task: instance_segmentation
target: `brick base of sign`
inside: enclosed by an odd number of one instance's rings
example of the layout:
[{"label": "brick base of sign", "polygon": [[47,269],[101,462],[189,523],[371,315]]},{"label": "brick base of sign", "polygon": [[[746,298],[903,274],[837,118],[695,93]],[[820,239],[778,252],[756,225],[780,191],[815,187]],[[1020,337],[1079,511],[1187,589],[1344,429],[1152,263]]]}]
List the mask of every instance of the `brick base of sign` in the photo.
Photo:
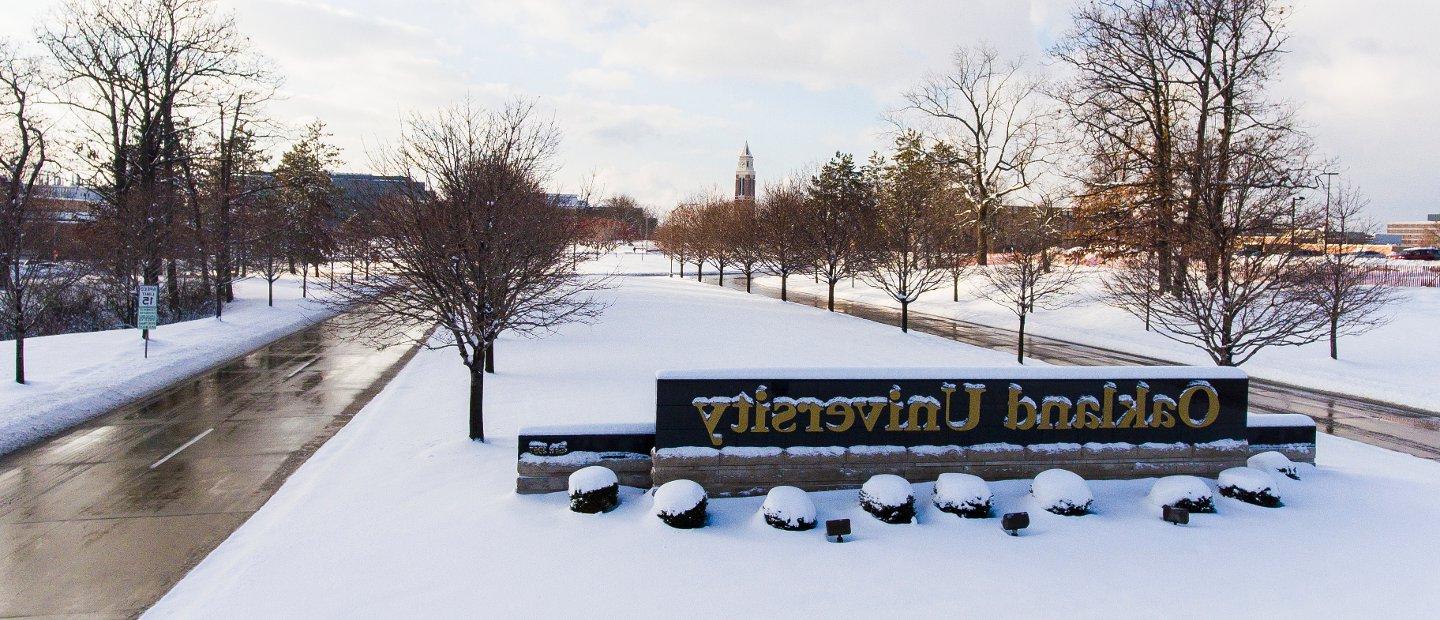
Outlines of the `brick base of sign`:
[{"label": "brick base of sign", "polygon": [[520,456],[517,468],[518,473],[516,491],[521,494],[535,494],[567,491],[569,474],[587,466],[594,465],[604,466],[615,472],[620,485],[649,489],[652,485],[652,460],[649,454],[621,452],[593,452],[577,451],[558,456],[539,456],[524,454]]},{"label": "brick base of sign", "polygon": [[992,444],[966,447],[950,446],[926,446],[907,448],[892,446],[858,446],[849,448],[727,449],[692,448],[662,449],[654,451],[652,482],[658,485],[675,479],[689,479],[703,485],[711,496],[761,495],[774,486],[789,485],[811,491],[857,488],[875,474],[896,474],[912,482],[930,482],[947,472],[969,473],[990,480],[1029,478],[1049,468],[1062,467],[1089,479],[1120,479],[1185,474],[1213,477],[1226,468],[1243,465],[1252,452],[1246,442],[1229,440],[1204,444],[1050,444],[1031,446]]}]

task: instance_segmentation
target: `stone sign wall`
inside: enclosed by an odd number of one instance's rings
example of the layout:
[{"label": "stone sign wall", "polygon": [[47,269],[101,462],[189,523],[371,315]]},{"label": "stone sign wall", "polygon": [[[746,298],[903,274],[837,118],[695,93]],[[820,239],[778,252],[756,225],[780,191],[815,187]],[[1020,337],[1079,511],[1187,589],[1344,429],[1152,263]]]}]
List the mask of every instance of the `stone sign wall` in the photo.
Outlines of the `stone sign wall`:
[{"label": "stone sign wall", "polygon": [[1052,467],[1064,467],[1091,478],[1117,478],[1185,473],[1210,476],[1249,457],[1246,422],[1248,379],[1239,369],[1181,367],[1047,367],[1029,368],[720,370],[661,373],[658,377],[653,483],[689,477],[717,494],[755,494],[782,483],[814,490],[857,486],[872,474],[894,473],[915,481],[931,480],[945,471],[964,471],[992,479],[1026,477]]}]

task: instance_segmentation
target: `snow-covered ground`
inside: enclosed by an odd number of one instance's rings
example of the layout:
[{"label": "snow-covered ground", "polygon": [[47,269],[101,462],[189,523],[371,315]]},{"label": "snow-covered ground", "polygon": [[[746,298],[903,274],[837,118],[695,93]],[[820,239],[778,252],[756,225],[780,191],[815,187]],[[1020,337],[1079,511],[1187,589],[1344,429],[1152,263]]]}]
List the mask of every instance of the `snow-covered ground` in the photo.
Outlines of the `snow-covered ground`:
[{"label": "snow-covered ground", "polygon": [[[1302,346],[1266,349],[1242,366],[1250,375],[1306,387],[1346,393],[1433,410],[1440,410],[1440,390],[1433,389],[1436,376],[1435,356],[1440,347],[1440,288],[1399,288],[1400,299],[1386,310],[1393,321],[1369,332],[1339,339],[1339,361],[1330,359],[1327,340]],[[1203,351],[1144,330],[1144,322],[1102,301],[1099,271],[1090,268],[1060,308],[1038,310],[1027,322],[1028,333],[1156,357],[1182,364],[1203,365],[1214,364]],[[949,280],[941,288],[922,295],[911,309],[1012,330],[1018,328],[1016,317],[1006,309],[979,296],[985,280],[976,273],[960,281],[959,302],[954,302]],[[866,285],[862,278],[853,288],[848,280],[836,286],[836,297],[891,307],[899,306],[879,289]],[[806,276],[790,277],[789,288],[824,295],[825,287]],[[779,277],[768,276],[755,282],[779,287]]]},{"label": "snow-covered ground", "polygon": [[918,524],[883,525],[858,508],[855,490],[813,493],[820,520],[849,517],[855,534],[845,545],[825,542],[822,529],[788,533],[768,527],[757,514],[764,498],[711,499],[708,528],[671,530],[651,515],[651,498],[626,487],[618,510],[597,516],[571,513],[565,494],[515,495],[516,428],[530,424],[652,420],[655,370],[721,366],[1007,365],[1008,355],[739,292],[665,278],[617,278],[611,306],[598,324],[568,327],[543,340],[501,340],[498,377],[487,381],[487,445],[466,440],[466,373],[452,351],[422,351],[386,389],[292,476],[276,495],[149,612],[150,617],[495,617],[521,615],[608,617],[907,616],[915,614],[1096,617],[1135,616],[1433,616],[1440,610],[1431,582],[1440,569],[1440,546],[1432,535],[1440,504],[1440,464],[1330,437],[1320,438],[1317,468],[1301,466],[1302,481],[1282,481],[1286,506],[1269,510],[1217,496],[1218,514],[1195,515],[1187,528],[1166,524],[1146,499],[1152,480],[1092,481],[1094,515],[1067,518],[1035,511],[1025,480],[992,482],[996,512],[1031,509],[1033,526],[1017,539],[1003,534],[996,519],[966,520],[931,506],[932,483],[915,484]]},{"label": "snow-covered ground", "polygon": [[[160,326],[151,332],[148,359],[143,357],[144,343],[138,330],[128,329],[60,335],[26,339],[26,385],[14,384],[14,341],[0,341],[0,442],[0,455],[165,387],[178,380],[235,357],[331,316],[332,312],[319,303],[301,298],[301,279],[285,277],[275,283],[275,307],[266,305],[266,283],[256,277],[235,282],[236,302],[225,307],[222,319],[206,318]],[[310,294],[323,293],[323,287],[312,284]]]}]

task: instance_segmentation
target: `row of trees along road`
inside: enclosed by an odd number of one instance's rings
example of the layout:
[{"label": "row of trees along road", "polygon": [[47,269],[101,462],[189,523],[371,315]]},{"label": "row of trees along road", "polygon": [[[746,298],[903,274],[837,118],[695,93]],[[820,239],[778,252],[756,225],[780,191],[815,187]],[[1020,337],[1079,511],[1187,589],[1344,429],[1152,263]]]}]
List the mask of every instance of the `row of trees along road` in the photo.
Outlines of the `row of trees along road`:
[{"label": "row of trees along road", "polygon": [[[264,107],[279,81],[265,60],[211,0],[70,0],[40,27],[35,47],[47,54],[28,57],[0,41],[0,273],[0,316],[7,337],[15,338],[16,381],[25,382],[24,349],[26,336],[132,325],[136,314],[136,286],[160,285],[162,323],[224,313],[236,279],[255,273],[266,281],[271,306],[275,281],[285,273],[300,274],[304,295],[323,263],[331,262],[328,300],[362,336],[390,345],[406,338],[431,347],[454,347],[471,372],[470,435],[483,440],[484,370],[494,371],[496,338],[503,332],[535,335],[565,322],[590,320],[603,309],[588,293],[606,285],[604,279],[577,276],[575,247],[583,241],[602,246],[649,233],[654,221],[635,200],[620,195],[582,213],[562,208],[542,189],[555,158],[559,132],[537,118],[532,103],[518,102],[492,113],[467,104],[408,120],[399,143],[379,154],[379,167],[394,177],[387,189],[343,197],[331,175],[340,157],[319,120],[304,127],[274,165],[266,154],[281,139],[282,127],[264,117]],[[79,155],[72,171],[100,198],[79,214],[58,213],[53,196],[41,192],[48,171],[58,171],[60,143]],[[335,260],[350,260],[349,278],[335,281]],[[51,119],[71,112],[78,123],[59,131]],[[364,277],[356,279],[356,260],[364,264]],[[438,325],[433,337],[417,333]]]},{"label": "row of trees along road", "polygon": [[1048,80],[985,45],[957,50],[949,67],[902,94],[905,103],[889,115],[899,134],[887,159],[876,154],[859,167],[850,155],[838,155],[816,173],[766,189],[757,202],[702,198],[678,205],[656,233],[662,248],[685,265],[719,267],[722,282],[728,266],[749,277],[759,268],[783,277],[804,272],[826,281],[833,311],[835,283],[858,275],[890,295],[900,306],[902,329],[908,329],[910,303],[950,279],[957,302],[961,277],[976,269],[985,285],[979,294],[1010,309],[1018,318],[1017,350],[1022,356],[1028,314],[1063,298],[1077,280],[1075,269],[1056,257],[1086,253],[1110,259],[1102,280],[1105,298],[1168,338],[1200,348],[1219,365],[1240,365],[1265,348],[1329,340],[1331,357],[1338,357],[1338,338],[1383,324],[1393,291],[1366,283],[1377,264],[1353,255],[1355,233],[1363,231],[1362,198],[1354,187],[1332,188],[1334,162],[1323,160],[1272,87],[1286,44],[1287,5],[1270,0],[1091,0],[1076,7],[1071,27],[1050,51],[1051,65],[1064,68],[1064,80]]},{"label": "row of trees along road", "polygon": [[[303,273],[329,259],[364,257],[360,221],[347,221],[329,174],[339,161],[319,120],[304,128],[273,168],[268,152],[283,144],[285,131],[263,113],[279,78],[227,15],[210,0],[70,0],[46,19],[29,45],[0,41],[0,184],[4,187],[0,216],[0,317],[5,338],[15,339],[15,381],[25,382],[25,340],[29,336],[133,326],[137,284],[159,285],[161,323],[221,314],[234,298],[233,281],[257,273],[272,285],[282,272]],[[56,194],[60,178],[75,178],[81,197]]]}]

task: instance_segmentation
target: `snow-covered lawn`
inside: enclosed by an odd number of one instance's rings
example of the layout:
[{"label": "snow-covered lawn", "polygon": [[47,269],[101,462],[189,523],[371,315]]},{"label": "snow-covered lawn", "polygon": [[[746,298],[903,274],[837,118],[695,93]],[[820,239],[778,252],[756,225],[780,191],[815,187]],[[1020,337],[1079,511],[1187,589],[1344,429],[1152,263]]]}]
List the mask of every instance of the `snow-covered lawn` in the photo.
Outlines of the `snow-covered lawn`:
[{"label": "snow-covered lawn", "polygon": [[[14,384],[14,341],[0,341],[0,454],[87,420],[110,409],[158,390],[180,379],[247,352],[328,317],[334,313],[315,301],[302,299],[300,278],[285,277],[275,283],[275,307],[266,306],[266,282],[255,277],[235,283],[236,302],[226,306],[222,320],[206,318],[161,326],[152,331],[148,359],[143,357],[144,343],[138,330],[128,329],[51,336],[26,340],[26,385]],[[311,283],[310,293],[323,293],[323,287]]]},{"label": "snow-covered lawn", "polygon": [[[1440,288],[1400,287],[1400,299],[1388,309],[1392,322],[1361,335],[1343,336],[1339,342],[1339,361],[1330,359],[1327,340],[1302,346],[1267,349],[1242,366],[1252,376],[1301,386],[1356,395],[1433,410],[1440,410],[1440,390],[1434,390],[1436,353],[1440,345]],[[1060,308],[1038,310],[1027,323],[1028,333],[1156,357],[1181,364],[1212,365],[1210,358],[1199,349],[1167,339],[1156,332],[1146,332],[1142,321],[1102,301],[1098,270],[1089,269]],[[954,302],[949,280],[940,289],[926,293],[912,306],[913,310],[1014,330],[1018,320],[1007,310],[979,296],[984,279],[974,274],[960,282],[959,302]],[[848,280],[837,285],[836,297],[899,308],[885,293],[860,281],[853,288]],[[824,295],[825,287],[804,275],[789,278],[789,288]],[[778,287],[779,277],[767,276],[755,282]]]},{"label": "snow-covered lawn", "polygon": [[544,340],[501,340],[498,377],[487,381],[487,445],[465,439],[466,373],[452,351],[422,351],[387,388],[290,478],[272,499],[149,612],[151,617],[502,617],[521,615],[615,617],[1057,616],[1433,616],[1440,606],[1431,583],[1440,570],[1440,545],[1432,536],[1440,505],[1440,464],[1325,436],[1320,439],[1318,469],[1303,465],[1300,481],[1282,481],[1286,507],[1268,510],[1217,496],[1218,515],[1195,515],[1187,528],[1165,524],[1146,500],[1152,481],[1092,481],[1094,515],[1066,518],[1034,510],[1026,480],[992,482],[996,512],[1031,509],[1033,526],[1017,539],[1003,534],[998,519],[966,520],[941,512],[931,504],[932,483],[915,484],[918,524],[883,525],[858,508],[855,491],[813,493],[820,520],[849,517],[855,534],[846,544],[827,543],[821,529],[791,533],[770,528],[757,514],[764,498],[711,499],[708,528],[672,530],[651,515],[651,497],[624,487],[620,508],[598,516],[571,513],[565,494],[515,495],[516,429],[538,423],[653,420],[654,371],[717,366],[866,366],[1007,365],[1007,355],[708,285],[661,278],[619,278],[606,315],[596,325],[571,326]]}]

